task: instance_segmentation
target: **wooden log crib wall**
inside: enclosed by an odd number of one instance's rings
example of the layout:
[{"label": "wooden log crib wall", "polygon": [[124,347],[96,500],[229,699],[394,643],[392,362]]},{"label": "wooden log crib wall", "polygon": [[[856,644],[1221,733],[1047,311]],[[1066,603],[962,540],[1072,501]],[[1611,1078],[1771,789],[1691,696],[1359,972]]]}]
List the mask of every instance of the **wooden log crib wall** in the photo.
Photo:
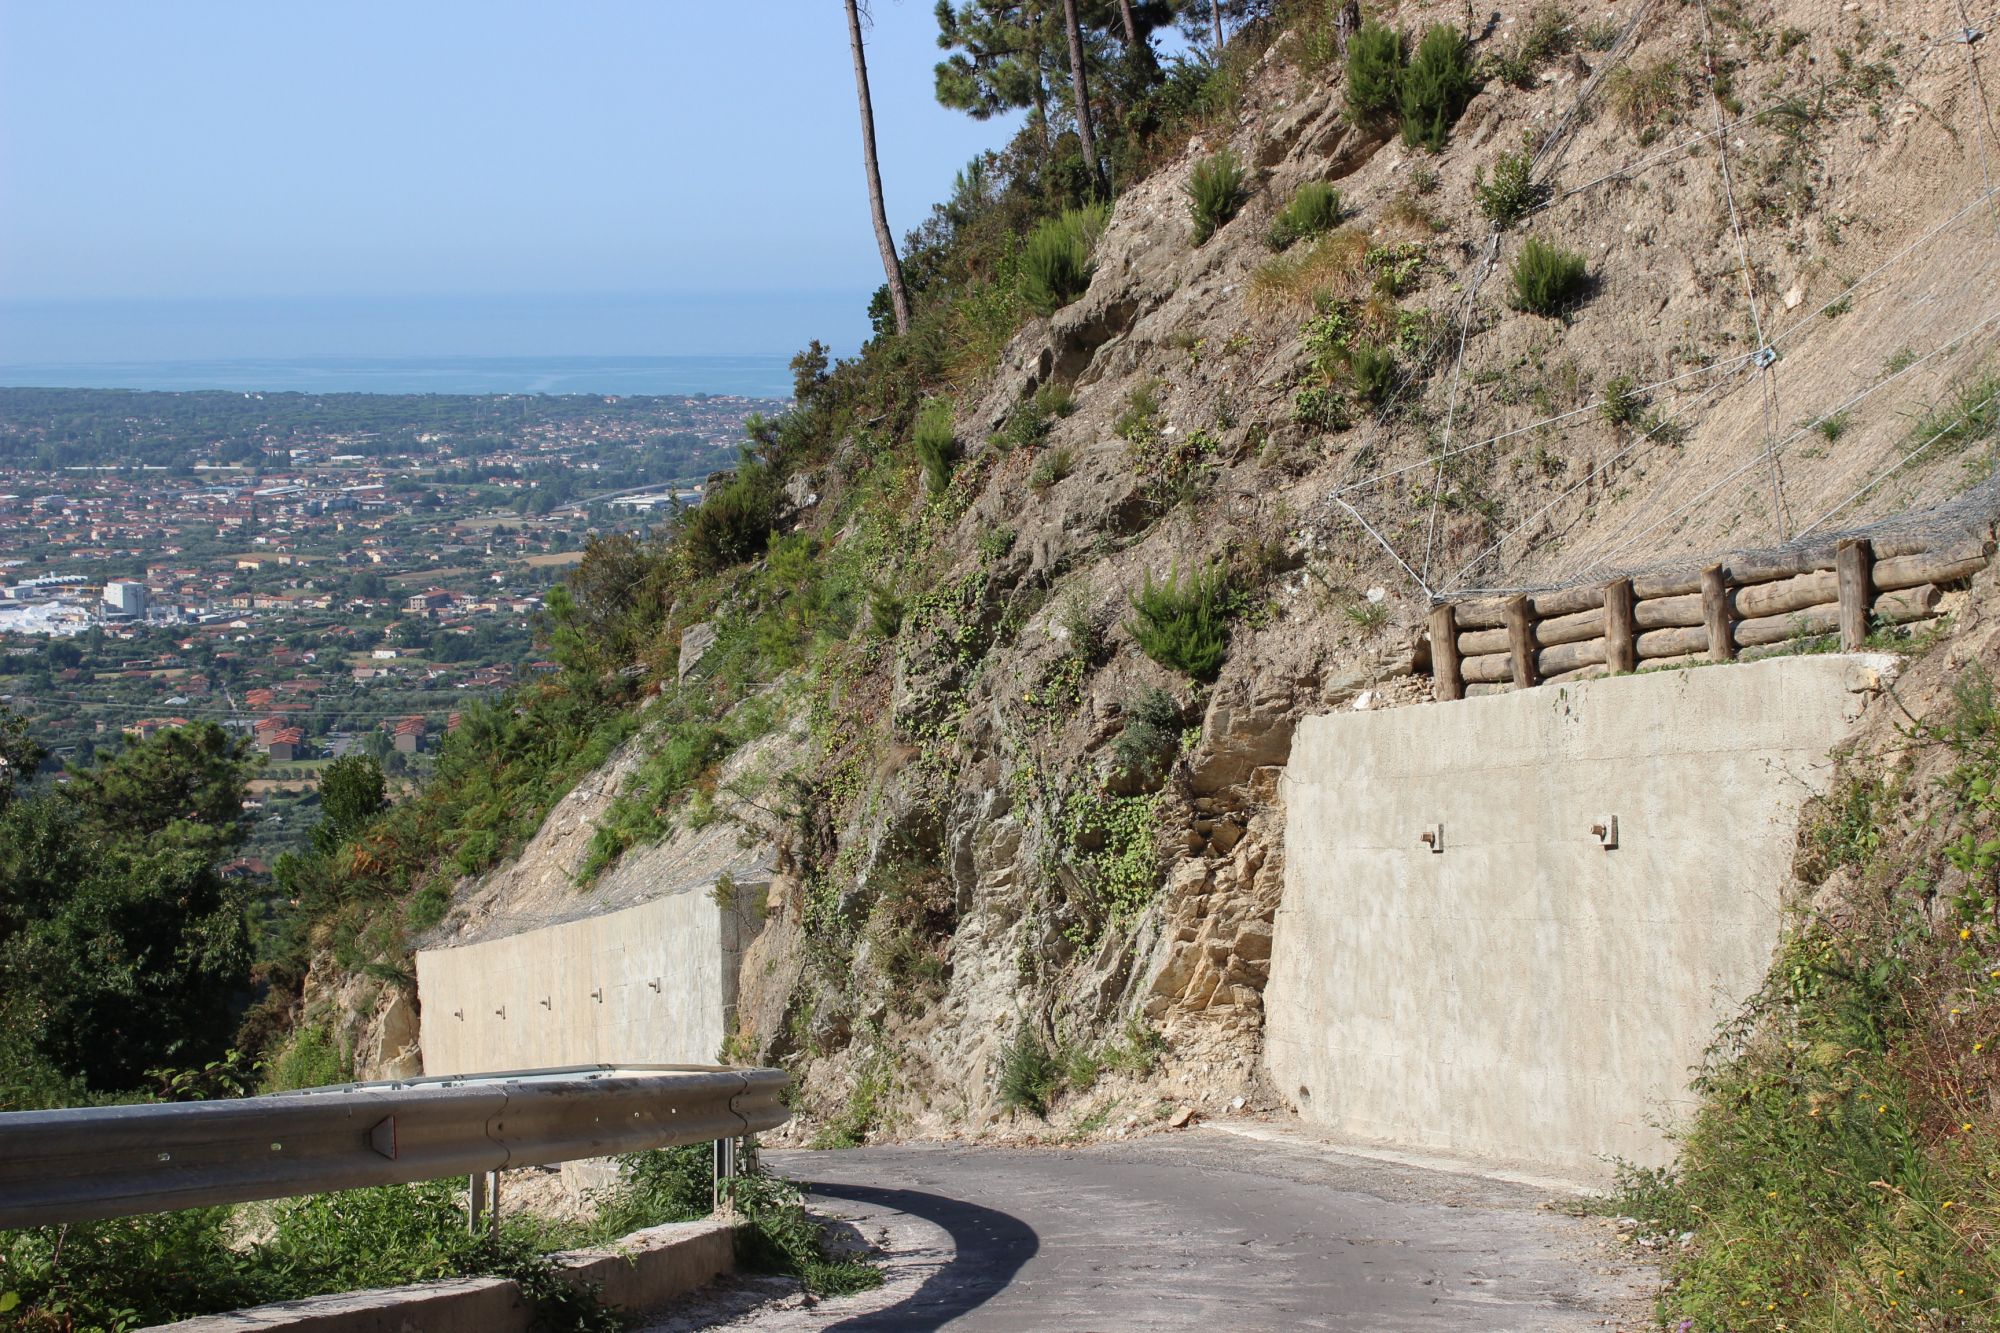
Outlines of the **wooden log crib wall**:
[{"label": "wooden log crib wall", "polygon": [[1437,700],[1464,698],[1469,687],[1517,688],[1636,670],[1643,661],[1659,665],[1735,659],[1742,650],[1770,649],[1806,637],[1838,633],[1841,651],[1858,651],[1875,629],[1934,618],[1944,591],[1985,568],[1996,551],[1991,535],[1973,535],[1933,548],[1928,538],[1849,538],[1780,551],[1734,555],[1700,570],[1647,574],[1508,596],[1439,603],[1430,611],[1427,635]]}]

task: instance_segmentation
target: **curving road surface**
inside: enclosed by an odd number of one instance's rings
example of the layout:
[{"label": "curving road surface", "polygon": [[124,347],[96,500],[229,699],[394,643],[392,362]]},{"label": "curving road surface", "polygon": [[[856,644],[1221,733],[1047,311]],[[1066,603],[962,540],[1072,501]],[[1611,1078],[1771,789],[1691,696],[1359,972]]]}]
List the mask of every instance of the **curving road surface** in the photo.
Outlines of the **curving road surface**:
[{"label": "curving road surface", "polygon": [[1546,1191],[1346,1156],[1297,1136],[1250,1137],[1202,1129],[1069,1150],[924,1145],[765,1154],[772,1169],[808,1185],[816,1211],[849,1224],[884,1256],[884,1288],[813,1304],[776,1279],[738,1279],[650,1326],[647,1333],[682,1333],[705,1328],[863,1332],[915,1330],[1344,1330],[1473,1330],[1490,1333],[1646,1328],[1652,1274],[1609,1257],[1603,1227],[1545,1209]]}]

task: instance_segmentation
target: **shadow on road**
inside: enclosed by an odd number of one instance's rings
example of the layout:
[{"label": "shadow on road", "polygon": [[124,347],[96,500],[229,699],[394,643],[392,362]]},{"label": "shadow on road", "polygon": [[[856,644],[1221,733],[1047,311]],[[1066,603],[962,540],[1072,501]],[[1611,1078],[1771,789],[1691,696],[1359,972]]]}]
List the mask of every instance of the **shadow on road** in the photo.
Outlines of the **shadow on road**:
[{"label": "shadow on road", "polygon": [[917,1291],[895,1305],[826,1326],[825,1332],[868,1333],[892,1330],[930,1330],[979,1307],[1008,1286],[1017,1272],[1040,1248],[1039,1238],[1030,1226],[1012,1215],[987,1207],[920,1191],[828,1183],[802,1185],[808,1194],[831,1199],[842,1199],[893,1210],[928,1220],[948,1231],[953,1243],[954,1258],[924,1281]]}]

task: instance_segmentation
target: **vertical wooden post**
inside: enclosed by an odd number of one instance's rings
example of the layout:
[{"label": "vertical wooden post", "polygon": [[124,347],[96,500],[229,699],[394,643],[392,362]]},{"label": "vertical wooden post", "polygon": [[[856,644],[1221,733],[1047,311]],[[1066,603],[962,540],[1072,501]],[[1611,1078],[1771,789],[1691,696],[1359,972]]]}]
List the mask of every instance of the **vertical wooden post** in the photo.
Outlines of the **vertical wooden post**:
[{"label": "vertical wooden post", "polygon": [[1736,655],[1729,589],[1723,566],[1719,564],[1703,569],[1701,576],[1701,591],[1704,620],[1708,636],[1708,659],[1717,662],[1733,661]]},{"label": "vertical wooden post", "polygon": [[1630,578],[1619,578],[1606,583],[1604,594],[1606,661],[1611,673],[1630,673],[1637,669],[1638,662],[1636,644],[1633,585]]},{"label": "vertical wooden post", "polygon": [[1866,539],[1847,539],[1838,544],[1836,555],[1836,568],[1839,605],[1840,646],[1843,652],[1861,651],[1869,634],[1869,622],[1874,596],[1872,573],[1873,561],[1872,543]]},{"label": "vertical wooden post", "polygon": [[1534,623],[1528,599],[1525,595],[1517,595],[1508,599],[1505,605],[1505,621],[1509,636],[1514,687],[1518,689],[1530,688],[1539,682],[1535,658]]},{"label": "vertical wooden post", "polygon": [[1465,697],[1454,607],[1447,603],[1432,607],[1429,618],[1435,697],[1439,700],[1456,700]]}]

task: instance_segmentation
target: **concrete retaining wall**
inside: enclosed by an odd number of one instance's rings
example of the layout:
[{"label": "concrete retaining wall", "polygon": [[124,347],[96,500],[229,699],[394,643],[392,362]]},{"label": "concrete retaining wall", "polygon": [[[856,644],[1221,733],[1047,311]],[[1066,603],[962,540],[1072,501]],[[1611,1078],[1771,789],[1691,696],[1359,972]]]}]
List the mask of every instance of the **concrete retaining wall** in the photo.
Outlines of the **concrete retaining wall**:
[{"label": "concrete retaining wall", "polygon": [[[337,1294],[197,1318],[155,1328],[161,1333],[410,1333],[525,1333],[533,1327],[533,1311],[514,1280],[474,1278]],[[634,1315],[653,1311],[735,1270],[733,1223],[710,1219],[662,1226],[634,1233],[605,1249],[573,1251],[553,1257],[569,1282],[594,1288],[605,1305]]]},{"label": "concrete retaining wall", "polygon": [[733,1026],[741,955],[761,925],[764,893],[745,886],[728,905],[718,905],[709,889],[691,889],[618,911],[462,947],[422,951],[416,954],[424,1073],[435,1075],[596,1063],[711,1063]]},{"label": "concrete retaining wall", "polygon": [[[1658,1165],[1671,1157],[1660,1126],[1687,1109],[1687,1080],[1720,1021],[1760,985],[1779,937],[1799,805],[1830,779],[1829,750],[1847,735],[1892,658],[1818,656],[1612,678],[1443,704],[1308,718],[1299,727],[1286,776],[1286,887],[1275,925],[1265,1062],[1276,1087],[1308,1118],[1358,1140],[1518,1167],[1592,1185],[1608,1178],[1610,1157]],[[1618,846],[1605,850],[1591,827],[1615,816]],[[1442,851],[1419,840],[1437,831]]]}]

